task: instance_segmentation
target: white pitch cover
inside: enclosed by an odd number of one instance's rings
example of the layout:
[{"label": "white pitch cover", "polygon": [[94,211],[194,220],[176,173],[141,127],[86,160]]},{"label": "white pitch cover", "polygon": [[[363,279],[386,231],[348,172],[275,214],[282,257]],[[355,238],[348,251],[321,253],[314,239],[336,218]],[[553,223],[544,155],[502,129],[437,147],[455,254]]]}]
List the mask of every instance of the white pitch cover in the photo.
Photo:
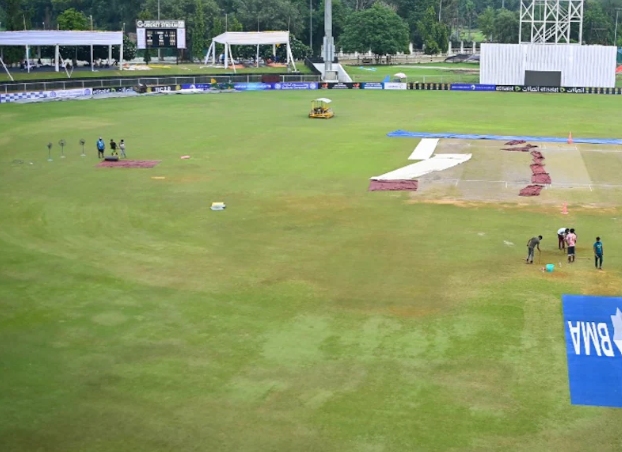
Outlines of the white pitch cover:
[{"label": "white pitch cover", "polygon": [[439,143],[439,139],[435,139],[423,138],[418,145],[409,158],[409,160],[425,160],[430,159],[433,155],[435,150]]},{"label": "white pitch cover", "polygon": [[442,171],[461,164],[471,159],[472,154],[437,154],[431,159],[421,161],[382,175],[370,178],[373,180],[404,180],[413,179],[437,171]]}]

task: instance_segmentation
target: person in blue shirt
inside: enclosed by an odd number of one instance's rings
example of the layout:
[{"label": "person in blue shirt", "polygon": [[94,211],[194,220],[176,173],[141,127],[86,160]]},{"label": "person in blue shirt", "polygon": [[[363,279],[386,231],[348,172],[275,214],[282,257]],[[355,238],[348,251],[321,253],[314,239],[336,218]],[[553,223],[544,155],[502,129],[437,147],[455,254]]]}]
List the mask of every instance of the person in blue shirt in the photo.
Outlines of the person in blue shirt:
[{"label": "person in blue shirt", "polygon": [[595,265],[597,269],[602,270],[602,267],[604,252],[603,244],[600,237],[597,237],[596,240],[595,244],[593,246],[595,257]]},{"label": "person in blue shirt", "polygon": [[101,136],[97,142],[98,158],[104,158],[105,146],[105,144]]}]

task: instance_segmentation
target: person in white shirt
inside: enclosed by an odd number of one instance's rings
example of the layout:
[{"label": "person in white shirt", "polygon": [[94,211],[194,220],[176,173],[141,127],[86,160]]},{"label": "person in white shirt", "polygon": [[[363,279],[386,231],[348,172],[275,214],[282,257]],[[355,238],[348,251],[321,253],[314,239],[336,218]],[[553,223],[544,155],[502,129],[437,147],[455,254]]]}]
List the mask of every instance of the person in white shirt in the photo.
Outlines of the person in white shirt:
[{"label": "person in white shirt", "polygon": [[561,228],[557,231],[558,237],[558,244],[559,250],[565,251],[566,246],[566,239],[565,241],[566,236],[569,232],[569,228]]},{"label": "person in white shirt", "polygon": [[128,158],[126,157],[125,148],[125,143],[123,139],[120,141],[119,148],[121,152],[121,156],[124,158]]}]

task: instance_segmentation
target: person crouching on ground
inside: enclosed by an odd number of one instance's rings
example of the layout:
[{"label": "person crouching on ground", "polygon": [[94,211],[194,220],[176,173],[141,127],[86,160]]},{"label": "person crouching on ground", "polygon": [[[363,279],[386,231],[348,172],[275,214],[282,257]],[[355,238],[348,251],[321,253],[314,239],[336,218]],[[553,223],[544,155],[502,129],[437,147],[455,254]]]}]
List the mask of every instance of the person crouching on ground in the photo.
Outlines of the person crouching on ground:
[{"label": "person crouching on ground", "polygon": [[121,156],[124,158],[128,158],[126,157],[125,148],[125,143],[123,139],[122,138],[119,144],[119,148],[121,153]]},{"label": "person crouching on ground", "polygon": [[111,155],[117,155],[118,157],[117,146],[117,145],[113,138],[112,140],[111,138],[110,145],[111,151]]},{"label": "person crouching on ground", "polygon": [[539,237],[534,237],[529,240],[527,244],[528,250],[528,255],[526,261],[527,264],[533,264],[535,251],[536,247],[540,253],[541,252],[540,247],[540,241],[544,238],[541,236],[537,236]]},{"label": "person crouching on ground", "polygon": [[564,245],[566,244],[565,239],[566,235],[570,232],[568,228],[562,228],[557,231],[558,236],[558,244],[559,250],[565,251],[566,246]]},{"label": "person crouching on ground", "polygon": [[576,245],[577,237],[575,233],[575,229],[570,229],[570,231],[566,236],[566,242],[568,246],[568,263],[574,263],[575,261],[575,249]]},{"label": "person crouching on ground", "polygon": [[596,240],[595,244],[593,246],[595,257],[595,265],[597,269],[602,270],[602,266],[604,253],[604,248],[600,237],[597,237]]}]

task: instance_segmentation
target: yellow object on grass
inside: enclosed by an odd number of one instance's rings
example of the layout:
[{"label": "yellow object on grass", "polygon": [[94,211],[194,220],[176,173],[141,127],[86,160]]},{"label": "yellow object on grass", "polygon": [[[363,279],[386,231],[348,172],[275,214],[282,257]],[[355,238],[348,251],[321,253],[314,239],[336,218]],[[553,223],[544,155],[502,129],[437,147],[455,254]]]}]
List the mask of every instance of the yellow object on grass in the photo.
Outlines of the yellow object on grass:
[{"label": "yellow object on grass", "polygon": [[309,118],[324,119],[329,119],[334,117],[334,113],[331,107],[332,100],[325,98],[320,98],[313,101],[312,102],[311,110],[309,114]]}]

